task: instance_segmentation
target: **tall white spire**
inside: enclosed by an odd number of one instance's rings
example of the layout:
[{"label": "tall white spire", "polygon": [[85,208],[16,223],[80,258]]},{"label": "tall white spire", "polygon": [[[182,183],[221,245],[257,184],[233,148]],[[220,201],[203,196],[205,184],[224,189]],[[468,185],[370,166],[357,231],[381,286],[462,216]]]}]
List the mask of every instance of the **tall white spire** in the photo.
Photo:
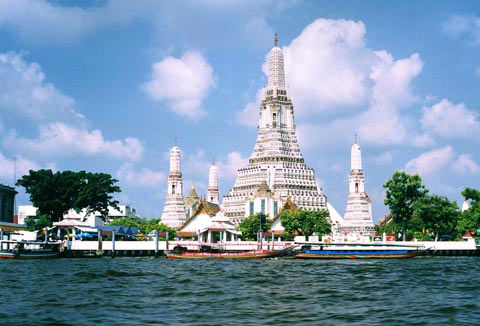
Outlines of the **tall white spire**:
[{"label": "tall white spire", "polygon": [[357,141],[357,135],[351,149],[351,168],[349,178],[349,192],[344,219],[344,224],[341,229],[346,233],[356,233],[362,235],[372,235],[374,231],[370,199],[365,192],[365,181],[362,166],[361,152],[360,147]]},{"label": "tall white spire", "polygon": [[275,34],[274,46],[271,50],[269,54],[268,61],[268,89],[285,89],[285,81],[284,62],[283,51],[278,46],[278,41],[277,34]]},{"label": "tall white spire", "polygon": [[296,127],[294,121],[294,108],[288,91],[285,87],[284,59],[282,50],[278,45],[278,38],[275,37],[274,46],[268,54],[268,85],[264,91],[263,97],[259,109],[258,134],[256,143],[247,165],[239,169],[235,184],[227,196],[223,196],[223,208],[226,216],[230,218],[232,222],[237,223],[256,211],[255,197],[262,182],[266,181],[269,188],[273,192],[271,204],[264,202],[266,211],[276,212],[274,207],[278,207],[289,198],[297,205],[303,209],[314,210],[327,208],[326,203],[326,198],[317,187],[314,170],[305,164],[296,136]]},{"label": "tall white spire", "polygon": [[209,171],[209,181],[207,195],[207,200],[212,203],[219,204],[219,198],[218,177],[218,169],[214,161],[213,161]]},{"label": "tall white spire", "polygon": [[351,170],[362,170],[362,164],[361,151],[360,147],[357,142],[357,137],[355,134],[355,141],[351,149]]},{"label": "tall white spire", "polygon": [[186,214],[183,196],[183,181],[181,171],[181,155],[180,150],[176,143],[176,137],[175,142],[170,152],[170,171],[168,179],[168,184],[166,200],[162,216],[160,221],[172,227],[179,227],[186,219]]}]

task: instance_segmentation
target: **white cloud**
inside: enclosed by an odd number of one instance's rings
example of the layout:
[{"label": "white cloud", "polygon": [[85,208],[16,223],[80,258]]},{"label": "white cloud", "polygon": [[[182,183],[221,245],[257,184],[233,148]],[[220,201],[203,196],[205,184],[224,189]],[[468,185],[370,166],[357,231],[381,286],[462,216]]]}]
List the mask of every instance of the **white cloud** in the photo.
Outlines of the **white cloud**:
[{"label": "white cloud", "polygon": [[446,165],[451,162],[453,154],[453,150],[451,146],[447,146],[442,148],[426,152],[408,162],[405,167],[405,170],[411,173],[417,173],[421,175],[427,175],[432,174],[436,172]]},{"label": "white cloud", "polygon": [[228,179],[234,179],[237,175],[237,170],[242,167],[245,167],[248,163],[248,158],[243,158],[241,153],[235,151],[229,153],[226,158],[224,158],[217,163],[219,171],[219,176],[225,177]]},{"label": "white cloud", "polygon": [[110,141],[104,139],[102,132],[98,129],[90,131],[83,128],[78,128],[59,122],[39,126],[39,137],[35,139],[24,138],[16,135],[15,132],[11,132],[4,140],[4,145],[15,149],[29,155],[37,155],[46,157],[57,156],[81,156],[104,155],[114,158],[120,158],[130,160],[137,160],[142,157],[144,150],[143,144],[139,139],[130,137]]},{"label": "white cloud", "polygon": [[6,157],[0,152],[0,178],[9,182],[13,182],[14,175],[16,174],[17,178],[19,178],[27,174],[29,170],[37,170],[41,168],[38,164],[30,160],[20,157],[17,158],[16,163],[14,159],[10,159]]},{"label": "white cloud", "polygon": [[[369,71],[374,59],[370,50],[366,49],[364,44],[365,28],[364,23],[344,20],[317,19],[305,28],[300,35],[284,48],[285,68],[287,83],[290,87],[293,99],[296,104],[297,111],[300,115],[307,114],[312,111],[321,111],[338,106],[345,106],[349,107],[361,105],[367,98],[369,91]],[[264,72],[267,67],[264,63]]]},{"label": "white cloud", "polygon": [[480,18],[472,15],[452,15],[443,25],[443,32],[452,38],[456,39],[462,36],[467,36],[471,41],[473,45],[480,45]]},{"label": "white cloud", "polygon": [[[365,46],[365,26],[361,21],[318,19],[305,28],[299,36],[283,49],[285,60],[286,81],[290,88],[296,111],[296,117],[300,117],[299,130],[299,141],[307,144],[321,143],[322,134],[327,137],[337,130],[351,130],[358,133],[364,142],[380,145],[402,144],[407,142],[407,135],[415,134],[409,121],[409,116],[399,111],[417,101],[412,90],[412,80],[422,72],[423,63],[419,55],[415,53],[406,58],[396,60],[387,51],[373,51]],[[256,101],[247,104],[243,111],[236,115],[240,123],[255,126],[260,102],[259,91]],[[335,109],[337,118],[320,126],[310,121],[302,124],[301,119],[312,114]],[[265,73],[267,68],[266,60],[262,68]],[[349,112],[349,116],[343,116],[345,112]]]},{"label": "white cloud", "polygon": [[422,127],[424,129],[441,136],[450,138],[457,137],[466,137],[477,136],[480,132],[480,123],[478,120],[478,114],[470,110],[462,103],[455,105],[446,99],[444,99],[431,107],[424,107],[421,122]]},{"label": "white cloud", "polygon": [[200,53],[193,51],[187,51],[181,58],[168,57],[152,65],[153,70],[149,81],[142,85],[145,92],[155,100],[160,101],[167,101],[170,110],[176,113],[192,118],[200,117],[206,113],[201,107],[202,101],[206,96],[208,92],[215,84],[215,79],[213,75],[213,70],[206,60]]},{"label": "white cloud", "polygon": [[50,120],[76,122],[80,122],[84,120],[84,116],[75,111],[75,103],[74,99],[64,94],[52,84],[45,81],[45,75],[40,66],[36,63],[29,63],[24,60],[21,54],[10,52],[5,53],[0,53],[0,110],[3,114],[12,115],[25,119],[30,119],[36,121],[46,121]]},{"label": "white cloud", "polygon": [[391,164],[393,160],[393,157],[392,152],[385,152],[373,157],[373,162],[377,163],[378,164]]},{"label": "white cloud", "polygon": [[480,67],[479,67],[475,69],[474,74],[476,77],[480,78]]},{"label": "white cloud", "polygon": [[17,0],[13,1],[0,1],[0,25],[5,25],[18,34],[22,39],[34,42],[49,41],[59,41],[66,42],[77,39],[99,28],[117,24],[127,23],[132,21],[137,18],[150,16],[155,11],[149,3],[149,1],[139,0],[134,2],[128,1],[110,1],[104,6],[94,6],[87,8],[82,8],[74,6],[67,6],[57,5],[45,0]]},{"label": "white cloud", "polygon": [[453,169],[457,172],[461,174],[478,174],[480,171],[480,165],[475,162],[469,154],[461,154],[454,163],[453,165]]},{"label": "white cloud", "polygon": [[435,141],[430,135],[426,134],[419,134],[413,138],[413,143],[412,141],[413,146],[421,148],[431,146],[435,144]]},{"label": "white cloud", "polygon": [[135,170],[134,166],[130,163],[126,163],[120,167],[117,172],[117,176],[120,181],[124,181],[128,184],[140,186],[151,187],[160,187],[164,185],[166,180],[165,172],[159,171],[155,171],[148,168],[143,168],[139,170]]},{"label": "white cloud", "polygon": [[256,96],[256,101],[247,103],[247,104],[243,110],[236,113],[236,118],[239,123],[251,127],[256,127],[258,124],[259,113],[259,109],[263,94],[263,89],[258,89]]}]

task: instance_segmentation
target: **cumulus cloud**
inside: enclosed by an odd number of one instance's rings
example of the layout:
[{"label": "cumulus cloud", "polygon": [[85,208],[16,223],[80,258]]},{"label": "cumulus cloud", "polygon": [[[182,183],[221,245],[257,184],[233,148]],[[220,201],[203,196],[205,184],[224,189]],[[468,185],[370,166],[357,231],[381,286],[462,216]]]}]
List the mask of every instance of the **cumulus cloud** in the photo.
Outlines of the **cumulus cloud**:
[{"label": "cumulus cloud", "polygon": [[426,175],[432,174],[436,172],[451,162],[453,155],[453,150],[451,146],[447,146],[442,148],[426,152],[408,162],[405,167],[405,170],[411,173],[417,173],[423,176]]},{"label": "cumulus cloud", "polygon": [[236,113],[237,121],[241,124],[251,127],[256,127],[258,124],[259,113],[259,109],[263,94],[263,89],[259,89],[257,92],[255,101],[247,103],[243,110]]},{"label": "cumulus cloud", "polygon": [[123,181],[128,184],[137,186],[154,187],[162,186],[165,182],[166,178],[165,173],[161,171],[155,171],[148,168],[143,168],[137,171],[131,163],[126,163],[120,167],[117,172],[117,176],[121,182]]},{"label": "cumulus cloud", "polygon": [[33,1],[25,0],[17,0],[13,1],[0,1],[0,24],[8,27],[19,35],[22,39],[33,42],[48,41],[57,41],[66,42],[77,39],[87,34],[100,28],[112,25],[128,23],[137,18],[144,17],[148,17],[155,11],[150,2],[151,1],[139,0],[134,2],[126,1],[108,1],[105,6],[93,6],[88,8],[84,8],[73,6],[64,6],[52,3],[46,0],[37,0]]},{"label": "cumulus cloud", "polygon": [[460,137],[466,137],[477,136],[480,132],[480,123],[478,120],[478,115],[476,112],[469,110],[462,102],[456,105],[445,99],[444,99],[431,107],[424,107],[421,122],[422,128],[438,135],[449,138]]},{"label": "cumulus cloud", "polygon": [[26,159],[22,157],[17,157],[16,163],[14,158],[8,158],[2,153],[0,153],[0,178],[9,182],[13,181],[15,173],[18,179],[19,178],[27,174],[29,170],[37,170],[41,168],[40,165],[33,161]]},{"label": "cumulus cloud", "polygon": [[[327,136],[339,129],[356,131],[363,141],[379,145],[401,144],[407,141],[407,135],[415,133],[401,109],[415,103],[417,99],[412,90],[412,80],[422,72],[423,63],[417,52],[406,58],[395,60],[391,54],[385,51],[373,51],[365,45],[365,28],[364,23],[346,20],[317,19],[303,30],[301,34],[287,46],[283,47],[285,61],[286,81],[290,88],[297,115],[300,119],[299,128],[299,141],[311,144],[321,142],[322,135]],[[254,127],[253,117],[257,118],[261,92],[258,92],[256,101],[250,103],[236,116],[239,122]],[[337,118],[319,125],[311,121],[302,123],[301,119],[313,114],[336,109]],[[267,69],[266,61],[263,66],[264,73]]]},{"label": "cumulus cloud", "polygon": [[42,156],[54,156],[58,157],[65,156],[82,156],[105,155],[112,158],[120,158],[130,160],[137,160],[142,157],[144,150],[143,144],[139,139],[130,137],[123,139],[112,140],[112,141],[104,139],[102,132],[98,129],[89,131],[83,128],[78,128],[59,122],[43,125],[39,126],[39,137],[34,139],[19,137],[12,131],[4,140],[4,145],[15,149],[20,152]]},{"label": "cumulus cloud", "polygon": [[84,121],[84,116],[75,111],[75,103],[74,99],[64,94],[52,84],[47,82],[44,74],[40,66],[36,63],[29,63],[24,60],[22,54],[18,54],[14,52],[9,52],[5,53],[0,53],[0,110],[3,114],[36,121],[47,121],[51,120],[64,121],[68,121],[73,124]]},{"label": "cumulus cloud", "polygon": [[478,174],[480,171],[480,165],[475,162],[469,154],[461,154],[453,164],[453,169],[457,172],[461,174]]},{"label": "cumulus cloud", "polygon": [[380,154],[374,157],[373,158],[373,162],[377,163],[378,164],[391,164],[393,160],[393,156],[392,152],[388,151]]},{"label": "cumulus cloud", "polygon": [[149,80],[142,87],[145,92],[153,99],[159,101],[167,101],[169,109],[174,112],[192,118],[196,118],[206,113],[201,107],[202,101],[207,95],[209,90],[215,85],[215,80],[212,68],[201,54],[195,51],[187,51],[181,58],[168,57],[152,65],[152,73]]},{"label": "cumulus cloud", "polygon": [[228,179],[234,179],[237,175],[237,170],[242,167],[245,167],[248,163],[248,158],[242,157],[241,153],[234,151],[227,154],[226,158],[222,158],[222,160],[217,163],[219,170],[219,176],[225,177]]},{"label": "cumulus cloud", "polygon": [[452,15],[443,25],[443,32],[447,35],[454,39],[457,39],[463,36],[467,37],[473,45],[480,45],[480,18],[476,16],[472,15]]}]

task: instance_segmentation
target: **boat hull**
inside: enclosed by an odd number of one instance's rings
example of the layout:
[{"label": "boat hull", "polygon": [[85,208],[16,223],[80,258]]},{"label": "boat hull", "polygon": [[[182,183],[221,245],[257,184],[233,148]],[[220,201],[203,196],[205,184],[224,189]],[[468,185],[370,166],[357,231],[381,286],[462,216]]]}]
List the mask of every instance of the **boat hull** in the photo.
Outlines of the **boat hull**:
[{"label": "boat hull", "polygon": [[426,252],[423,250],[417,250],[413,251],[403,250],[387,250],[383,251],[379,250],[367,250],[363,251],[355,250],[347,250],[343,251],[335,250],[308,250],[304,252],[296,255],[295,254],[295,258],[300,259],[404,259],[413,258],[424,254]]},{"label": "boat hull", "polygon": [[0,252],[0,259],[47,259],[60,257],[58,252],[50,252],[34,253],[30,253],[26,252],[24,253],[4,252]]},{"label": "boat hull", "polygon": [[279,252],[267,250],[254,250],[256,251],[238,252],[223,252],[218,253],[202,252],[186,252],[179,254],[168,254],[166,258],[175,259],[261,259],[266,258],[275,257]]}]

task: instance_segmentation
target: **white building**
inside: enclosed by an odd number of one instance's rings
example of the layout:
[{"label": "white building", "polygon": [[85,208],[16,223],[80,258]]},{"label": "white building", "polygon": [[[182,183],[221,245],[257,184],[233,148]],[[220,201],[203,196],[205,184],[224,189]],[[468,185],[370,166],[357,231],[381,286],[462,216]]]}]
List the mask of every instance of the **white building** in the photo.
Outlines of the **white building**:
[{"label": "white building", "polygon": [[[127,217],[132,218],[138,218],[138,216],[135,209],[128,205],[118,205],[118,209],[112,208],[114,207],[109,207],[109,212],[105,222],[102,220],[100,212],[96,212],[92,214],[85,215],[86,210],[82,210],[82,211],[78,213],[73,209],[68,211],[64,216],[63,220],[56,223],[61,223],[62,221],[69,220],[63,223],[75,223],[79,225],[96,227],[94,226],[102,226],[106,223],[108,223],[114,219]],[[18,205],[18,224],[25,224],[24,222],[26,218],[36,218],[37,208],[31,205]]]},{"label": "white building", "polygon": [[365,191],[365,181],[362,164],[361,150],[356,137],[351,149],[351,168],[349,178],[349,192],[344,220],[339,232],[344,234],[349,238],[356,238],[360,239],[365,236],[375,235],[375,229],[372,217],[371,202]]},{"label": "white building", "polygon": [[171,227],[179,227],[186,219],[186,214],[185,205],[183,197],[183,182],[181,170],[181,155],[180,150],[175,141],[175,143],[170,152],[170,171],[168,179],[168,184],[166,200],[161,218],[161,222]]},{"label": "white building", "polygon": [[[251,213],[250,203],[256,194],[262,183],[265,182],[272,193],[272,198],[278,195],[278,205],[290,197],[293,202],[301,208],[310,210],[327,209],[327,199],[317,185],[314,170],[306,165],[297,141],[294,117],[294,107],[285,80],[283,53],[275,36],[274,46],[270,51],[268,59],[268,85],[264,90],[261,104],[259,110],[258,135],[254,149],[247,166],[238,170],[236,182],[230,192],[223,199],[223,207],[226,216],[230,218],[234,223],[238,223]],[[256,210],[255,202],[253,211]]]}]

